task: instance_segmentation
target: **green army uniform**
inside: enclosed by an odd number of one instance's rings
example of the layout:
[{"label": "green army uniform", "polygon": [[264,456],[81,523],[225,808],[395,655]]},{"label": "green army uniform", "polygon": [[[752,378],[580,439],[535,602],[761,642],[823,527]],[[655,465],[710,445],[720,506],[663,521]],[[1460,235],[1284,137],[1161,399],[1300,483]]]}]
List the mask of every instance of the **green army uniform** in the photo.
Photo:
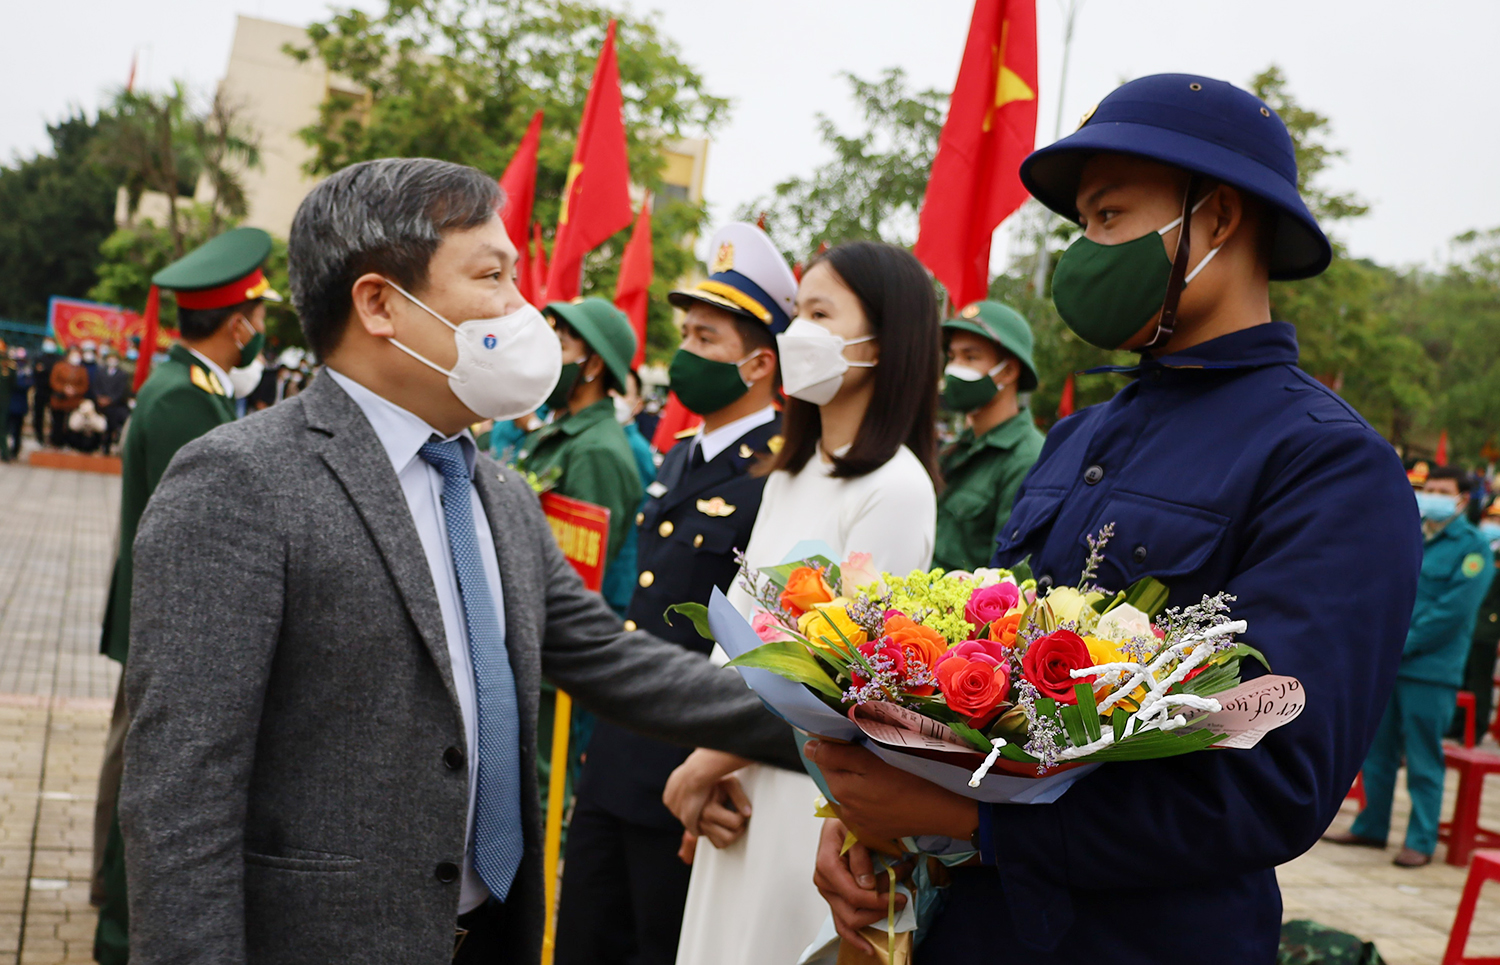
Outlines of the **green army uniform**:
[{"label": "green army uniform", "polygon": [[[947,570],[970,570],[988,566],[995,549],[995,539],[1008,520],[1019,486],[1039,456],[1045,440],[1026,406],[1015,415],[979,436],[967,425],[957,440],[939,454],[944,487],[938,499],[933,565]],[[1038,382],[1032,357],[1033,338],[1029,325],[1016,311],[998,302],[984,301],[966,306],[957,317],[943,322],[944,333],[959,331],[973,333],[994,343],[1017,359],[1021,368],[1017,383],[1019,393],[1034,390]]]},{"label": "green army uniform", "polygon": [[[565,402],[549,401],[557,413],[556,421],[529,434],[520,445],[518,465],[549,485],[558,494],[604,507],[610,511],[609,534],[606,550],[606,585],[629,533],[644,492],[635,458],[623,428],[616,421],[613,399],[607,397],[575,413],[566,413]],[[637,340],[626,315],[602,299],[592,298],[573,303],[551,303],[544,312],[565,322],[602,359],[615,384],[624,387]],[[549,782],[555,691],[544,681],[537,728],[539,784],[544,810]],[[575,706],[570,730],[568,779],[565,799],[571,796],[593,726],[593,715]]]},{"label": "green army uniform", "polygon": [[[140,389],[122,448],[121,514],[118,553],[112,575],[101,636],[101,652],[124,664],[129,650],[131,596],[134,577],[131,549],[143,511],[175,454],[186,444],[235,419],[233,391],[208,363],[181,344],[174,344]],[[259,229],[239,228],[219,236],[155,274],[152,284],[176,292],[180,308],[206,309],[228,307],[263,298],[280,301],[266,283],[261,268],[271,249],[271,237]],[[123,739],[128,722],[123,700],[123,674],[101,776],[96,815],[96,837],[96,871],[93,897],[100,910],[94,950],[96,960],[107,965],[122,965],[129,960],[127,898],[123,849],[116,810]]]},{"label": "green army uniform", "polygon": [[[1500,649],[1500,572],[1495,572],[1487,594],[1481,603],[1474,628],[1472,642],[1461,688],[1475,694],[1475,722],[1476,738],[1482,737],[1484,731],[1488,729],[1492,718],[1493,681],[1497,665],[1497,653]],[[1461,734],[1463,713],[1459,712],[1455,719],[1456,734]]]}]

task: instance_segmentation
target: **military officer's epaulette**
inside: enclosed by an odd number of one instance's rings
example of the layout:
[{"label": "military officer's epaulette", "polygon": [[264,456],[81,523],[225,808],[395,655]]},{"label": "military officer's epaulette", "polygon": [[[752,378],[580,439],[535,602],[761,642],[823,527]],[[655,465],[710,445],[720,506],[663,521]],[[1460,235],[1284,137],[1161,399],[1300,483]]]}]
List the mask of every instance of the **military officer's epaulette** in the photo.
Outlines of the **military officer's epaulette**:
[{"label": "military officer's epaulette", "polygon": [[212,395],[227,396],[227,392],[219,382],[216,376],[199,366],[193,365],[190,369],[190,381],[196,387]]},{"label": "military officer's epaulette", "polygon": [[685,429],[674,434],[673,438],[678,441],[690,438],[698,434],[700,428],[695,426],[691,428]]}]

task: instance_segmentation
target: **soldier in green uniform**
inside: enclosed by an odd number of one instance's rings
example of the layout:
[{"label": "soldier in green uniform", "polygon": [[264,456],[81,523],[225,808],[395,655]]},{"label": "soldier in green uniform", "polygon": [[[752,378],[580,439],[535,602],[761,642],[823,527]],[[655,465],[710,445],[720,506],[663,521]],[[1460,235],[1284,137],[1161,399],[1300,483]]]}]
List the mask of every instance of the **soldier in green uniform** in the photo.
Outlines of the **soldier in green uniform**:
[{"label": "soldier in green uniform", "polygon": [[966,426],[959,438],[939,455],[945,486],[938,499],[934,566],[949,570],[970,570],[987,566],[994,552],[996,537],[1008,520],[1018,488],[1042,450],[1044,440],[1028,407],[1021,405],[1018,394],[1033,391],[1038,382],[1032,357],[1033,335],[1027,321],[1011,307],[991,300],[972,303],[942,325],[949,359],[941,397],[946,408],[966,415]]},{"label": "soldier in green uniform", "polygon": [[[1500,649],[1500,574],[1496,574],[1488,593],[1482,602],[1474,628],[1473,639],[1464,675],[1463,689],[1475,694],[1475,721],[1476,739],[1489,728],[1494,708],[1492,704],[1493,682],[1497,665],[1497,653]],[[1500,553],[1500,499],[1496,499],[1487,508],[1478,525],[1481,536],[1490,543],[1492,553]],[[1454,726],[1461,727],[1462,714],[1459,714]],[[1496,557],[1496,565],[1500,567],[1500,557]]]},{"label": "soldier in green uniform", "polygon": [[[238,228],[219,236],[155,274],[152,285],[177,293],[180,340],[140,389],[122,449],[123,467],[119,545],[102,630],[101,651],[123,665],[128,657],[133,576],[132,547],[140,517],[173,456],[183,445],[236,418],[229,371],[254,359],[264,344],[265,301],[280,301],[280,296],[270,288],[260,268],[272,250],[270,236],[258,228]],[[128,962],[128,924],[122,845],[115,810],[120,778],[122,745],[129,722],[123,698],[123,674],[106,745],[95,816],[95,863],[91,899],[101,910],[95,944],[95,960],[110,965]]]},{"label": "soldier in green uniform", "polygon": [[[563,363],[559,381],[546,403],[555,420],[527,436],[520,446],[517,465],[533,474],[561,495],[603,506],[610,511],[609,537],[606,549],[606,585],[645,493],[629,442],[617,420],[610,390],[625,390],[637,339],[626,314],[600,298],[590,298],[571,303],[554,302],[543,309],[561,341]],[[538,722],[540,786],[545,807],[555,695],[551,686],[544,683]],[[592,733],[593,715],[575,708],[570,735],[568,789],[576,785],[581,756]]]},{"label": "soldier in green uniform", "polygon": [[1325,839],[1341,844],[1386,848],[1397,769],[1404,753],[1411,807],[1404,847],[1392,862],[1401,867],[1420,867],[1430,863],[1437,841],[1445,772],[1442,736],[1451,721],[1480,605],[1494,574],[1493,559],[1488,540],[1469,521],[1464,510],[1476,484],[1470,476],[1452,467],[1433,466],[1416,498],[1422,517],[1424,545],[1416,602],[1398,670],[1395,690],[1385,711],[1362,770],[1367,803],[1347,832],[1325,834]]}]

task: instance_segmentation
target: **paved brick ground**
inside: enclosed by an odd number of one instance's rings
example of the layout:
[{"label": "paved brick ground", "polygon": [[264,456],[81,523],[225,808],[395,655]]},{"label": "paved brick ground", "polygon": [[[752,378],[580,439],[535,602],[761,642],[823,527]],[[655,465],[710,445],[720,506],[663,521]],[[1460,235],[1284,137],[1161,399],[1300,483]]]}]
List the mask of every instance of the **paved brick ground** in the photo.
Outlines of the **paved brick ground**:
[{"label": "paved brick ground", "polygon": [[[113,552],[118,509],[119,477],[0,465],[0,964],[90,962],[95,916],[87,901],[95,785],[118,669],[97,653],[98,629]],[[1409,872],[1390,865],[1396,847],[1384,852],[1322,844],[1279,870],[1287,919],[1310,918],[1373,940],[1389,965],[1436,965],[1441,959],[1466,872],[1440,863]],[[1500,955],[1500,885],[1491,885],[1483,898],[1468,951],[1472,955]],[[1486,798],[1486,824],[1500,829],[1500,780],[1492,780]],[[1404,792],[1398,792],[1393,840],[1399,844],[1408,807]],[[1346,829],[1355,812],[1350,801],[1334,826]],[[1448,781],[1449,808],[1455,782]]]}]

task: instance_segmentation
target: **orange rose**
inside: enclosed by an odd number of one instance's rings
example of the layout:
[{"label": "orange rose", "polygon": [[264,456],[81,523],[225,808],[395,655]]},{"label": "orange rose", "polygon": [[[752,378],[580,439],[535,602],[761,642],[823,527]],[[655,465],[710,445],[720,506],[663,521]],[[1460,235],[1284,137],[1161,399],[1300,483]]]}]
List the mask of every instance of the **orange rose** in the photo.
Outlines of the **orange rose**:
[{"label": "orange rose", "polygon": [[824,572],[821,568],[807,567],[800,567],[793,570],[789,576],[784,590],[780,597],[780,605],[798,618],[818,604],[833,602],[835,596],[824,577]]},{"label": "orange rose", "polygon": [[1023,614],[1017,612],[993,621],[989,626],[989,638],[1005,646],[1013,646]]},{"label": "orange rose", "polygon": [[[933,671],[938,661],[947,650],[947,640],[936,631],[912,620],[907,616],[898,614],[888,618],[884,625],[884,637],[900,647],[904,655],[906,666],[914,671],[918,662],[929,671]],[[931,695],[935,690],[931,685],[908,687],[910,693],[923,696]]]}]

